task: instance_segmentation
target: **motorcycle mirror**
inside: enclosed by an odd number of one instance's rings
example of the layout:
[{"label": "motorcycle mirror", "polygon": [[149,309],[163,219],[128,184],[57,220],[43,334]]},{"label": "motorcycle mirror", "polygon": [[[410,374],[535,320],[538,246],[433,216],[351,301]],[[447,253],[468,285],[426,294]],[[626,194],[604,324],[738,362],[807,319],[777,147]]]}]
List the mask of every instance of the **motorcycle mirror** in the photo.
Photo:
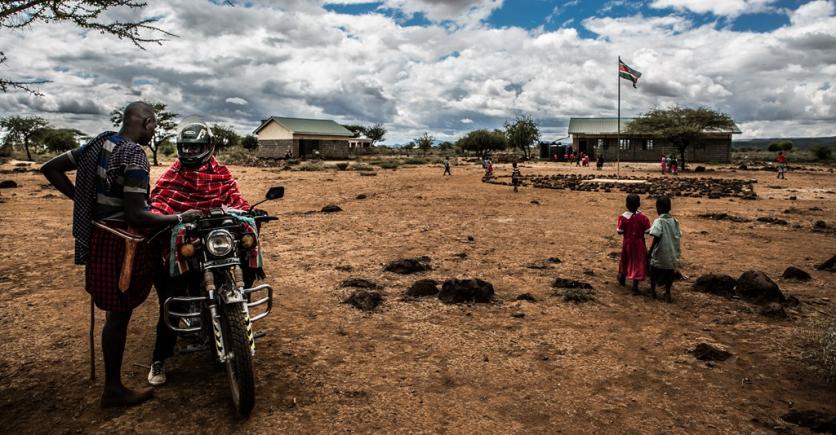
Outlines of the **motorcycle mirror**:
[{"label": "motorcycle mirror", "polygon": [[276,187],[271,187],[266,194],[266,199],[269,200],[279,199],[283,197],[284,195],[284,187],[282,186],[274,186]]}]

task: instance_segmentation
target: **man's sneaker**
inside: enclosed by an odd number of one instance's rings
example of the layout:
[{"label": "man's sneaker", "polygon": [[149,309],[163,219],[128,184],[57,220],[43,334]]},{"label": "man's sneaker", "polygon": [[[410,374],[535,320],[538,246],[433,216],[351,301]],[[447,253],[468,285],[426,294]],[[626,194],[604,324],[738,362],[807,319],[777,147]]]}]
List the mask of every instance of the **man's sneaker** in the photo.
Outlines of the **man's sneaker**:
[{"label": "man's sneaker", "polygon": [[156,386],[163,385],[166,381],[166,377],[163,362],[161,361],[155,361],[152,365],[148,375],[148,381],[150,385]]}]

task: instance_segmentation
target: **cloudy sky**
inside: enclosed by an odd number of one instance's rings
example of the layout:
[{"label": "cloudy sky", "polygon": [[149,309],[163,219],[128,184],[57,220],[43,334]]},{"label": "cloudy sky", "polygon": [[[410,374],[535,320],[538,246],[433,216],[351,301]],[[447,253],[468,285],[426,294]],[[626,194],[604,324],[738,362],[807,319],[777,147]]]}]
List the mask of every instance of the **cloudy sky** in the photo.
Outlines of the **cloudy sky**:
[{"label": "cloudy sky", "polygon": [[569,116],[616,116],[618,56],[643,74],[637,90],[622,82],[622,116],[629,116],[670,104],[705,105],[731,114],[748,137],[809,136],[836,135],[836,5],[833,0],[406,0],[263,1],[149,0],[149,6],[136,16],[160,17],[159,26],[177,35],[161,45],[138,50],[128,42],[63,25],[39,25],[22,31],[0,30],[0,48],[9,59],[0,72],[4,77],[50,80],[39,88],[44,97],[15,93],[0,94],[0,114],[34,114],[46,117],[56,126],[75,127],[92,134],[109,127],[108,111],[137,99],[165,102],[176,112],[234,126],[240,133],[249,133],[269,115],[334,119],[346,123],[382,123],[389,129],[388,144],[407,142],[425,132],[449,141],[474,128],[495,128],[519,114],[530,114],[538,121],[546,139],[565,137]]}]

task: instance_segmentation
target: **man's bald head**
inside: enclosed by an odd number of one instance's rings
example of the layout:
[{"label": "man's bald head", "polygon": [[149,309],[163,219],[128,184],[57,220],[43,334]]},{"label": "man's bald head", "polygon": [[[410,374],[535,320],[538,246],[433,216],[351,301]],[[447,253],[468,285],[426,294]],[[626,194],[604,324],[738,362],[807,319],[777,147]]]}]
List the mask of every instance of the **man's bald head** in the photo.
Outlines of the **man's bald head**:
[{"label": "man's bald head", "polygon": [[123,114],[122,125],[120,132],[121,134],[142,145],[148,145],[153,137],[156,129],[157,123],[154,108],[150,105],[141,101],[129,103]]}]

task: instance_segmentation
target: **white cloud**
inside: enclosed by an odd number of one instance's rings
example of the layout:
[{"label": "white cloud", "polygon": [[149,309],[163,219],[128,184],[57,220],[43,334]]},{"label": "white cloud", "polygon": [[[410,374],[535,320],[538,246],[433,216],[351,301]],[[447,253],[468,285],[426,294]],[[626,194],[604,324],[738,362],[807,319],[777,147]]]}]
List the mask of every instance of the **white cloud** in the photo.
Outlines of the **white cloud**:
[{"label": "white cloud", "polygon": [[702,14],[707,13],[711,13],[718,16],[725,16],[734,17],[742,14],[763,12],[771,9],[777,0],[653,0],[650,4],[651,7],[659,9],[672,8],[678,10],[687,10]]},{"label": "white cloud", "polygon": [[247,105],[248,101],[242,98],[236,97],[225,98],[225,102],[232,104],[239,105]]},{"label": "white cloud", "polygon": [[[91,134],[110,126],[107,112],[139,98],[165,102],[175,113],[194,114],[250,132],[269,115],[331,118],[344,123],[383,123],[389,130],[387,143],[403,143],[427,131],[440,140],[450,140],[473,128],[496,128],[520,113],[531,113],[549,135],[564,137],[569,116],[613,116],[616,108],[616,57],[644,73],[636,90],[625,83],[621,108],[625,117],[670,104],[705,105],[730,113],[748,136],[836,134],[836,24],[833,1],[813,1],[788,12],[791,24],[767,33],[738,32],[711,24],[697,26],[680,15],[660,16],[597,17],[584,20],[582,25],[601,36],[584,40],[573,27],[548,32],[467,24],[450,28],[443,24],[405,27],[380,13],[354,16],[328,12],[311,2],[256,2],[249,9],[218,6],[198,0],[153,1],[146,14],[163,17],[160,26],[180,36],[141,52],[123,41],[59,24],[37,25],[26,31],[0,32],[0,45],[10,60],[2,75],[42,77],[52,82],[41,87],[44,98],[15,93],[0,94],[0,114],[40,114],[60,126],[77,127]],[[444,21],[455,14],[483,16],[502,2],[476,1],[397,1],[408,10],[432,10],[433,20]]]}]

